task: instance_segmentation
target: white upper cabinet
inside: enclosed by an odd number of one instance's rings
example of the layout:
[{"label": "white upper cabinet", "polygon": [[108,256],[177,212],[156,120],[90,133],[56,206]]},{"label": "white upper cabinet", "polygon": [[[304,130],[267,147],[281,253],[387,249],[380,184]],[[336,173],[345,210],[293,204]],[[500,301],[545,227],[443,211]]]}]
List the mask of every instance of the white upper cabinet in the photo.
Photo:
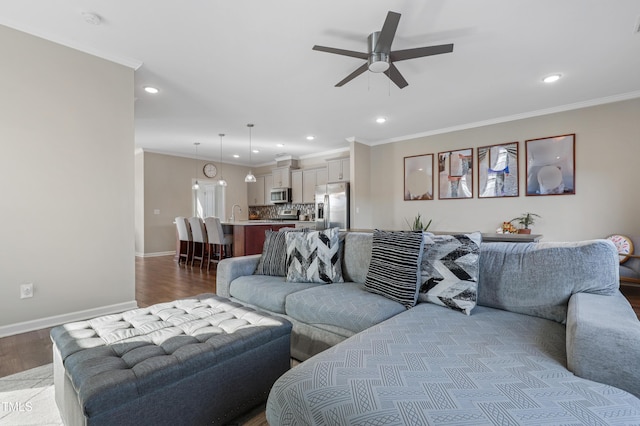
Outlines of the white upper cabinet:
[{"label": "white upper cabinet", "polygon": [[291,188],[291,169],[288,167],[282,167],[280,168],[276,168],[272,169],[273,187],[276,188]]},{"label": "white upper cabinet", "polygon": [[331,160],[327,160],[328,183],[337,182],[346,182],[350,181],[350,161],[349,157],[345,158]]},{"label": "white upper cabinet", "polygon": [[265,205],[265,176],[256,176],[256,183],[247,183],[247,191],[248,205],[251,206]]},{"label": "white upper cabinet", "polygon": [[323,185],[327,183],[327,168],[303,170],[303,198],[302,203],[315,203],[315,188],[319,185]]},{"label": "white upper cabinet", "polygon": [[293,170],[291,173],[292,203],[303,203],[303,170]]}]

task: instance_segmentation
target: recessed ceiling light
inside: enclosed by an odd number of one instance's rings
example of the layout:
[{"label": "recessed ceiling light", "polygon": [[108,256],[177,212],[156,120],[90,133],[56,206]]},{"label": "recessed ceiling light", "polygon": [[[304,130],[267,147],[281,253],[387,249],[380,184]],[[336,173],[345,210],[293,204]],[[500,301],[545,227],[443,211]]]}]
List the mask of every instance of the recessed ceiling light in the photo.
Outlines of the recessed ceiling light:
[{"label": "recessed ceiling light", "polygon": [[259,150],[255,149],[254,150],[253,148],[252,153],[256,153],[256,154],[260,152]]},{"label": "recessed ceiling light", "polygon": [[315,139],[315,136],[311,135],[310,135],[305,138],[310,141],[311,141]]},{"label": "recessed ceiling light", "polygon": [[284,147],[284,144],[280,143],[279,143],[278,142],[277,147],[281,147],[279,148]]},{"label": "recessed ceiling light", "polygon": [[160,90],[156,88],[151,86],[145,86],[144,88],[145,92],[152,94],[157,94],[159,91]]},{"label": "recessed ceiling light", "polygon": [[388,120],[384,117],[379,117],[377,118],[376,119],[376,123],[381,124],[385,123]]},{"label": "recessed ceiling light", "polygon": [[238,158],[241,157],[237,154],[233,154],[233,158]]},{"label": "recessed ceiling light", "polygon": [[542,81],[546,83],[551,83],[555,82],[561,78],[563,76],[560,74],[551,74],[553,75],[546,76]]}]

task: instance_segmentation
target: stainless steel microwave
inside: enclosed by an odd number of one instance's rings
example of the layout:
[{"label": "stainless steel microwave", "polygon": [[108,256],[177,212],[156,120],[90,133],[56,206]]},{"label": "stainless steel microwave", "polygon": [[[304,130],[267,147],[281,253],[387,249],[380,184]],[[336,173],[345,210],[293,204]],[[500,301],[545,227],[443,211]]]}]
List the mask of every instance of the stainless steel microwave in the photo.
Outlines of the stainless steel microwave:
[{"label": "stainless steel microwave", "polygon": [[270,201],[275,204],[290,203],[291,201],[291,188],[272,188],[270,194]]}]

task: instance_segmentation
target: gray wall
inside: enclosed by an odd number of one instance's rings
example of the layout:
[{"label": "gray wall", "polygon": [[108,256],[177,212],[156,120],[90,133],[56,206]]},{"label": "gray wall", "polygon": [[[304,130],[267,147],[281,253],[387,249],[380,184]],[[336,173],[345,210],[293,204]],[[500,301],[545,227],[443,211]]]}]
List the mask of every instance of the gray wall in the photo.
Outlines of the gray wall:
[{"label": "gray wall", "polygon": [[[0,214],[2,229],[0,260],[0,335],[12,334],[13,329],[40,328],[39,319],[60,316],[61,322],[74,312],[115,310],[135,303],[134,262],[134,146],[133,70],[0,25],[0,141],[2,148],[0,159],[0,192],[3,204]],[[19,284],[34,282],[34,298],[19,299]]]},{"label": "gray wall", "polygon": [[[193,216],[192,182],[197,171],[199,181],[203,182],[202,168],[206,162],[213,162],[220,167],[217,161],[187,158],[156,153],[139,151],[136,155],[136,188],[144,188],[139,192],[142,202],[136,204],[136,256],[167,254],[176,250],[176,231],[173,223],[176,216]],[[230,216],[232,204],[240,204],[243,213],[236,212],[236,218],[244,220],[248,219],[247,196],[247,185],[243,180],[249,168],[242,166],[223,164],[220,171],[228,183],[225,200],[226,219]],[[159,215],[153,212],[159,210]],[[217,177],[211,181],[217,181]]]},{"label": "gray wall", "polygon": [[[379,228],[407,229],[405,219],[412,219],[419,211],[425,219],[433,219],[432,229],[442,231],[478,230],[492,233],[501,223],[525,212],[535,212],[543,217],[533,226],[533,232],[543,234],[546,241],[571,241],[604,237],[613,233],[640,235],[640,203],[637,187],[640,152],[640,98],[624,101],[437,135],[372,147],[371,152],[371,185],[373,224]],[[403,157],[469,148],[474,148],[474,165],[478,163],[476,147],[519,141],[520,196],[516,198],[478,199],[477,173],[474,169],[474,198],[462,200],[437,200],[438,175],[434,176],[435,201],[403,201]],[[576,133],[576,195],[525,196],[525,140],[560,135]]]}]

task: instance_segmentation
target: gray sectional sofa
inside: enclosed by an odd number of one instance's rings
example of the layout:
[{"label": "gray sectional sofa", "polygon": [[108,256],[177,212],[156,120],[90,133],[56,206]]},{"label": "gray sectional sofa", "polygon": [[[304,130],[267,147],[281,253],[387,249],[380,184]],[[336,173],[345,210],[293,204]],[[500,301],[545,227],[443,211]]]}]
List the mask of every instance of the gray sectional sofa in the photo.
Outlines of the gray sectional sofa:
[{"label": "gray sectional sofa", "polygon": [[364,289],[372,250],[372,233],[345,232],[341,241],[343,284],[289,283],[285,277],[253,275],[261,255],[225,259],[218,265],[217,294],[284,317],[293,324],[291,340],[292,357],[305,361],[282,376],[273,386],[267,405],[267,419],[271,425],[328,424],[640,424],[640,323],[625,297],[618,291],[618,255],[612,243],[602,240],[567,243],[481,243],[479,253],[479,271],[477,282],[477,304],[470,315],[431,303],[420,303],[409,309],[395,301]]}]

